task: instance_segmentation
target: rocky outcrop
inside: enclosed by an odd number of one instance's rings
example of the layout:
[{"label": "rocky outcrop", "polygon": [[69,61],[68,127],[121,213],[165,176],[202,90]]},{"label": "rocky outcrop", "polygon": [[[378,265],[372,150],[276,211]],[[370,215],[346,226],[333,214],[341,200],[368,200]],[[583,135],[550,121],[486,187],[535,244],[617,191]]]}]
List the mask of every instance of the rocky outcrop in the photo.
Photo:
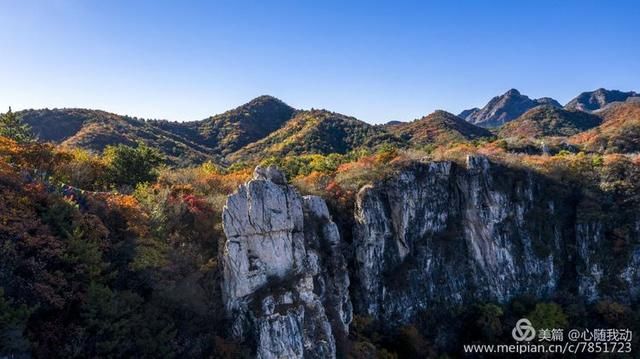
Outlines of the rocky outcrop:
[{"label": "rocky outcrop", "polygon": [[[356,196],[352,244],[343,241],[324,201],[316,196],[301,197],[276,168],[257,168],[253,179],[229,197],[223,213],[224,229],[227,238],[221,260],[223,271],[223,297],[235,337],[254,344],[259,358],[300,357],[335,357],[339,339],[347,335],[353,312],[371,317],[385,326],[395,326],[414,321],[425,310],[490,301],[505,302],[519,295],[529,295],[542,299],[567,290],[591,302],[608,295],[621,302],[640,297],[640,223],[635,212],[616,213],[616,221],[607,220],[593,200],[565,185],[533,172],[496,164],[481,156],[469,156],[464,166],[453,162],[414,162],[407,164],[386,179],[363,187]],[[353,253],[352,266],[348,267],[343,253]]]},{"label": "rocky outcrop", "polygon": [[608,90],[601,88],[596,90],[582,93],[565,105],[565,109],[589,112],[595,111],[601,109],[614,102],[621,102],[635,98],[640,95],[634,91],[624,92],[616,90]]},{"label": "rocky outcrop", "polygon": [[386,323],[410,322],[421,311],[437,306],[476,302],[480,300],[505,301],[517,295],[530,294],[541,299],[561,289],[579,287],[580,294],[589,299],[598,298],[602,277],[616,277],[628,293],[637,293],[638,281],[637,261],[640,257],[635,250],[615,271],[600,246],[603,241],[603,223],[576,224],[576,202],[569,191],[559,191],[556,184],[534,173],[506,168],[492,163],[483,157],[469,156],[465,167],[449,162],[417,163],[402,170],[396,175],[382,182],[362,188],[357,196],[354,238],[356,261],[355,275],[359,284],[355,290],[356,312],[366,314]]},{"label": "rocky outcrop", "polygon": [[348,291],[349,279],[345,261],[340,249],[340,236],[323,200],[313,196],[301,197],[295,189],[287,184],[283,175],[273,167],[263,168],[259,167],[255,169],[254,178],[229,197],[223,212],[224,231],[227,237],[221,259],[223,270],[223,298],[232,326],[232,333],[237,339],[255,342],[257,358],[295,358],[306,357],[329,358],[336,356],[336,338],[347,333],[352,313]]},{"label": "rocky outcrop", "polygon": [[463,111],[459,116],[469,122],[478,126],[489,128],[493,127],[497,127],[517,118],[529,110],[537,106],[544,105],[549,105],[560,108],[560,104],[556,101],[547,97],[533,100],[522,94],[516,89],[512,89],[501,95],[493,98],[481,109],[472,109]]}]

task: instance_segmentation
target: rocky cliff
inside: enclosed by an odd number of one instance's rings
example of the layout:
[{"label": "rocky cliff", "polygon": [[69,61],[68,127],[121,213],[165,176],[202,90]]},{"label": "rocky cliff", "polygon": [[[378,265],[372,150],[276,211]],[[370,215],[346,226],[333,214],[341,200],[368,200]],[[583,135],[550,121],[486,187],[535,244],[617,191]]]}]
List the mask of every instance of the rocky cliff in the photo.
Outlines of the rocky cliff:
[{"label": "rocky cliff", "polygon": [[383,182],[362,188],[357,197],[354,247],[356,255],[355,275],[359,284],[355,291],[356,312],[367,314],[386,323],[411,321],[419,312],[434,306],[469,303],[488,300],[503,302],[517,295],[528,294],[543,299],[560,289],[574,291],[590,301],[598,298],[602,292],[622,298],[638,297],[639,279],[637,267],[640,252],[638,224],[629,233],[630,251],[610,254],[611,238],[605,234],[611,225],[576,213],[580,210],[580,197],[562,186],[532,172],[510,169],[491,163],[484,157],[469,156],[465,167],[449,162],[417,163]]},{"label": "rocky cliff", "polygon": [[[323,199],[313,196],[301,197],[275,168],[257,168],[253,179],[229,197],[224,213],[224,227],[227,238],[222,259],[224,274],[223,290],[226,307],[236,337],[255,342],[257,357],[335,357],[337,341],[348,333],[352,312],[373,318],[385,326],[396,326],[413,321],[422,311],[448,306],[489,301],[506,302],[513,297],[526,294],[543,299],[565,290],[591,301],[606,295],[625,302],[640,295],[640,222],[635,213],[629,216],[617,212],[615,221],[607,220],[601,209],[585,204],[587,195],[534,172],[495,164],[480,156],[469,156],[465,165],[449,162],[414,162],[399,169],[390,177],[362,188],[357,195],[354,213],[353,243],[344,244]],[[343,253],[353,253],[352,265],[347,266]]]},{"label": "rocky cliff", "polygon": [[232,331],[235,338],[254,342],[257,358],[293,358],[306,357],[329,358],[336,356],[336,339],[346,334],[351,318],[351,304],[348,292],[349,280],[344,259],[340,250],[340,236],[323,200],[314,196],[301,197],[294,188],[286,184],[284,176],[273,167],[265,168],[257,167],[253,180],[240,187],[236,193],[229,197],[223,212],[224,230],[227,238],[221,260],[223,268],[223,297],[228,315],[232,321]]}]

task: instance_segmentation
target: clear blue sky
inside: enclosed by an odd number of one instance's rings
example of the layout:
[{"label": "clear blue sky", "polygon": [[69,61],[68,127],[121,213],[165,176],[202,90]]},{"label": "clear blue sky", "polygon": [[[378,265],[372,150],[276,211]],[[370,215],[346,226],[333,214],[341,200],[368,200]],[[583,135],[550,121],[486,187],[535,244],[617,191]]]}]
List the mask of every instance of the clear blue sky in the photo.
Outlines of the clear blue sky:
[{"label": "clear blue sky", "polygon": [[414,2],[342,1],[182,1],[0,0],[0,108],[87,107],[150,118],[193,121],[234,107],[262,94],[271,94],[298,108],[326,108],[375,123],[416,118],[439,108],[456,113],[465,108],[483,105],[493,96],[514,87],[531,97],[551,96],[564,103],[582,91],[601,87],[640,91],[640,5],[639,1],[419,1]]}]

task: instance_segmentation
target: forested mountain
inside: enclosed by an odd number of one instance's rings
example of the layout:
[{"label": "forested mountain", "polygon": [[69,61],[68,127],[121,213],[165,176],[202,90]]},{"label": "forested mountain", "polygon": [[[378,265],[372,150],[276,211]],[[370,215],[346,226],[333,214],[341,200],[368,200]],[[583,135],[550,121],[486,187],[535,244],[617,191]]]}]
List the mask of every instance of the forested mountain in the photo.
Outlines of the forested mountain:
[{"label": "forested mountain", "polygon": [[589,131],[577,134],[571,138],[571,142],[584,146],[585,150],[612,153],[636,153],[640,151],[640,102],[623,102],[613,104],[596,113],[603,119],[603,123],[597,127]]},{"label": "forested mountain", "polygon": [[284,123],[293,117],[295,110],[277,98],[265,95],[256,98],[247,103],[227,112],[213,116],[201,121],[177,123],[177,122],[156,121],[151,122],[158,127],[181,136],[189,140],[209,148],[211,152],[225,156],[241,148],[246,145],[261,139],[283,126]]},{"label": "forested mountain", "polygon": [[438,110],[422,118],[409,123],[394,124],[388,127],[389,131],[394,134],[412,144],[418,145],[433,144],[444,144],[491,137],[493,135],[487,130],[465,121],[459,117],[445,111]]},{"label": "forested mountain", "polygon": [[210,160],[218,162],[221,156],[209,148],[192,140],[178,132],[164,130],[153,123],[138,119],[97,110],[77,109],[45,109],[20,111],[18,115],[30,126],[39,140],[47,142],[52,142],[65,146],[89,150],[98,153],[104,150],[107,146],[122,144],[131,146],[141,142],[162,152],[170,164],[179,165],[185,165],[204,162]]},{"label": "forested mountain", "polygon": [[[10,111],[0,117],[0,357],[202,357],[225,358],[266,357],[392,358],[401,357],[464,357],[463,343],[512,343],[511,331],[519,318],[529,318],[535,328],[627,328],[639,332],[640,294],[640,104],[631,97],[592,111],[562,109],[549,99],[530,100],[513,91],[495,105],[493,125],[510,118],[502,127],[485,129],[442,110],[413,121],[371,125],[356,118],[325,110],[296,110],[273,97],[263,96],[230,111],[196,122],[147,121],[95,110],[73,109]],[[534,104],[515,119],[509,117]]]},{"label": "forested mountain", "polygon": [[536,107],[528,111],[521,116],[501,127],[499,133],[500,137],[516,137],[535,138],[553,136],[570,136],[592,128],[597,126],[603,121],[600,117],[581,111],[568,111],[558,107],[545,105]]},{"label": "forested mountain", "polygon": [[251,144],[229,156],[229,160],[236,160],[262,158],[272,156],[279,156],[309,154],[324,154],[337,153],[342,154],[360,147],[373,148],[384,143],[400,145],[402,141],[378,127],[370,125],[355,118],[324,110],[300,111],[293,119],[287,122],[280,128],[263,139]]}]

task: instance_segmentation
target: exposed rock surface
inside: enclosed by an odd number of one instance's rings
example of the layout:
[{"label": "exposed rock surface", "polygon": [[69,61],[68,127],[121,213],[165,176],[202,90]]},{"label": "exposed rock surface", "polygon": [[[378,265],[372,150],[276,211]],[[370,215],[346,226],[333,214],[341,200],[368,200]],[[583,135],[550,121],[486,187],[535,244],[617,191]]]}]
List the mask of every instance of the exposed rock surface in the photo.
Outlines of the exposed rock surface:
[{"label": "exposed rock surface", "polygon": [[533,100],[522,94],[516,89],[512,89],[501,95],[493,98],[481,109],[476,109],[466,110],[461,113],[460,117],[469,122],[478,126],[490,128],[497,127],[517,118],[530,109],[540,105],[550,105],[556,107],[561,107],[558,102],[550,98],[542,98]]},{"label": "exposed rock surface", "polygon": [[[621,296],[638,293],[638,260],[640,256],[638,248],[615,269],[602,251],[604,223],[576,222],[576,202],[570,195],[558,195],[552,182],[532,173],[505,168],[491,163],[484,157],[469,156],[466,168],[451,162],[418,163],[382,183],[362,188],[357,197],[354,242],[356,261],[355,275],[359,278],[354,299],[357,313],[364,313],[386,323],[410,322],[420,311],[434,306],[467,303],[482,300],[504,301],[520,294],[530,294],[541,299],[561,289],[579,287],[579,293],[588,299],[597,299],[604,278],[615,278],[622,286]],[[633,234],[638,242],[638,230]]]},{"label": "exposed rock surface", "polygon": [[351,320],[351,304],[348,293],[349,280],[345,261],[339,248],[341,244],[337,227],[332,221],[325,203],[322,199],[313,196],[301,197],[295,189],[287,184],[284,175],[273,167],[264,168],[258,167],[254,174],[254,178],[229,197],[223,212],[224,230],[227,238],[221,260],[223,268],[223,297],[228,315],[232,321],[232,332],[238,338],[255,342],[257,358],[298,358],[303,357],[330,358],[336,356],[336,337],[346,334]]},{"label": "exposed rock surface", "polygon": [[[221,260],[223,268],[223,296],[234,335],[255,345],[257,358],[335,357],[339,339],[348,333],[353,312],[371,317],[384,325],[395,326],[414,321],[422,311],[445,306],[490,301],[504,302],[516,296],[527,294],[542,299],[565,289],[593,302],[605,294],[621,301],[637,299],[640,295],[640,223],[637,214],[616,214],[618,223],[611,223],[581,194],[536,173],[495,164],[481,156],[469,156],[465,165],[449,162],[413,162],[398,170],[393,176],[362,188],[356,197],[354,238],[350,248],[344,243],[324,201],[316,196],[301,197],[276,168],[256,168],[254,178],[229,197],[223,213],[224,227],[227,238]],[[625,235],[624,251],[616,251],[612,243]],[[354,252],[353,266],[348,268],[343,253]]]},{"label": "exposed rock surface", "polygon": [[566,104],[565,108],[569,110],[578,110],[588,112],[596,111],[605,107],[609,104],[615,102],[621,102],[640,95],[637,93],[632,91],[628,92],[624,92],[616,90],[608,90],[601,88],[594,91],[584,92],[579,95]]}]

